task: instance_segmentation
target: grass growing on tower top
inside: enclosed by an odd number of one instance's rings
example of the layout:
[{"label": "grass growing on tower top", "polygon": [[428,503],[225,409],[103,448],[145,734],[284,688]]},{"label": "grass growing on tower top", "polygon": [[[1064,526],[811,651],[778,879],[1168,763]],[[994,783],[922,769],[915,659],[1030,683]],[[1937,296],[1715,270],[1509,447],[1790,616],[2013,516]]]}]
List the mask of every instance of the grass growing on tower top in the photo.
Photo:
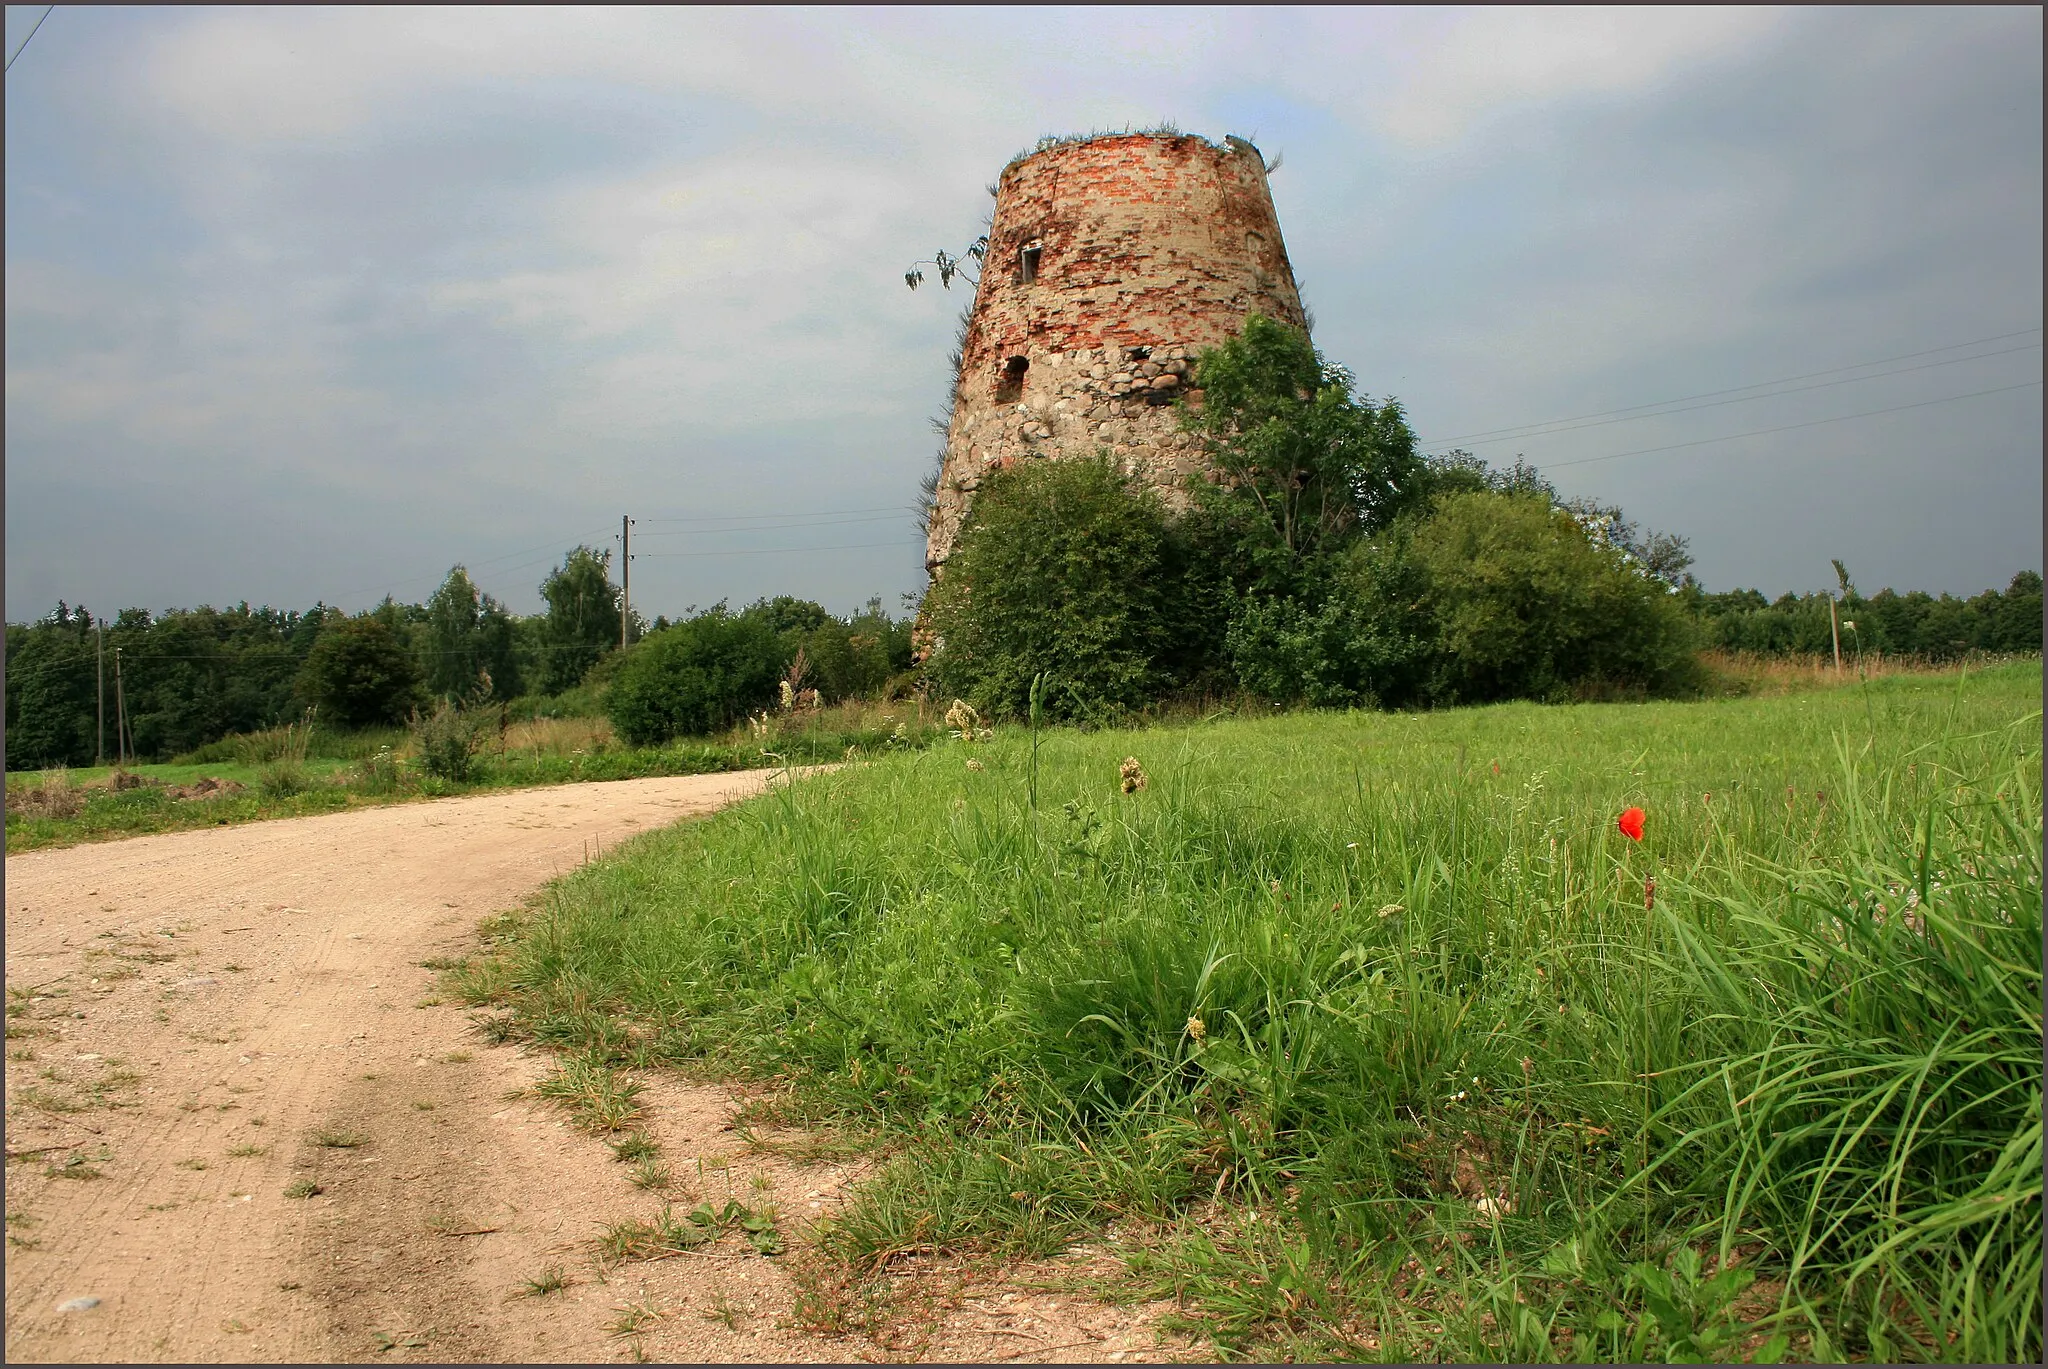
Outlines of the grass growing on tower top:
[{"label": "grass growing on tower top", "polygon": [[[510,1008],[517,1030],[602,1060],[665,1058],[722,1073],[793,1078],[809,1112],[888,1140],[895,1154],[823,1241],[862,1271],[909,1249],[1045,1254],[1114,1223],[1135,1276],[1182,1300],[1224,1350],[1260,1355],[1501,1360],[1771,1357],[2026,1360],[2040,1356],[2040,664],[2027,662],[1964,676],[1892,679],[1785,698],[1678,704],[1493,707],[1428,715],[1314,714],[1044,738],[1035,813],[1027,800],[1028,737],[1016,732],[849,768],[647,838],[563,879],[471,987]],[[1630,805],[1649,814],[1640,845],[1615,828]],[[1121,793],[1124,757],[1140,761],[1147,786]]]}]

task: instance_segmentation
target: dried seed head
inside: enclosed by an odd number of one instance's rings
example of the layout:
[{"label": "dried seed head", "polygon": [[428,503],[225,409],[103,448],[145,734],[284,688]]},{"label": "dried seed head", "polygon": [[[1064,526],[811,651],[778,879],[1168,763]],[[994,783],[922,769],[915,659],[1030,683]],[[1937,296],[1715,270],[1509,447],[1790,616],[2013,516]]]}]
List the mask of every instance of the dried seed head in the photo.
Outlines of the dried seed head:
[{"label": "dried seed head", "polygon": [[1137,757],[1129,756],[1121,762],[1119,770],[1121,792],[1127,795],[1148,788],[1148,779]]}]

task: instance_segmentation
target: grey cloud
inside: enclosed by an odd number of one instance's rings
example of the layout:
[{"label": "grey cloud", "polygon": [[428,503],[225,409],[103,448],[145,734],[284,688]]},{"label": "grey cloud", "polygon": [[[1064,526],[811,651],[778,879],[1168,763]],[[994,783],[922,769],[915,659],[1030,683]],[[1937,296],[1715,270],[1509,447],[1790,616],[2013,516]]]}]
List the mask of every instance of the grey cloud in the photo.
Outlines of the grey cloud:
[{"label": "grey cloud", "polygon": [[[1628,20],[1613,34],[1564,31],[1532,65],[1485,13],[1125,13],[1096,47],[1052,40],[1102,29],[1102,13],[531,12],[458,22],[439,11],[69,11],[47,30],[8,84],[8,616],[36,615],[61,596],[102,604],[418,597],[457,559],[517,606],[532,609],[541,567],[511,553],[615,526],[617,518],[908,507],[930,456],[957,293],[903,291],[904,264],[972,237],[1000,161],[1042,131],[1173,119],[1214,135],[1255,111],[1264,145],[1288,153],[1274,192],[1327,349],[1377,392],[1401,394],[1425,435],[1460,433],[1731,385],[2039,324],[2040,22],[2037,11],[1835,11],[1741,19]],[[2039,390],[1881,421],[1558,471],[1561,484],[1617,498],[1646,521],[1690,534],[1712,585],[1809,586],[1842,554],[1864,581],[1970,591],[2040,561]],[[651,612],[781,591],[839,606],[917,588],[921,561],[907,511],[899,523],[649,540],[635,596]],[[2037,355],[1522,445],[1534,459],[1563,460],[1874,407],[2040,373]]]}]

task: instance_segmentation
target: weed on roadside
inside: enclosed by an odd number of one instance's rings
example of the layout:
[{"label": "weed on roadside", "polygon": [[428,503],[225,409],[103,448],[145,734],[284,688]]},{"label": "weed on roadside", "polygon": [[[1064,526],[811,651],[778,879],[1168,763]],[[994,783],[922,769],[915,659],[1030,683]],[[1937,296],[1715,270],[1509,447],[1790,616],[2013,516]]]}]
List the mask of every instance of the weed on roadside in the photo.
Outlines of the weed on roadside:
[{"label": "weed on roadside", "polygon": [[704,1201],[679,1216],[672,1206],[664,1206],[652,1220],[632,1218],[608,1224],[597,1245],[603,1256],[614,1261],[659,1259],[711,1243],[729,1230],[739,1230],[759,1255],[778,1255],[785,1249],[772,1208],[755,1209],[733,1200],[719,1207]]},{"label": "weed on roadside", "polygon": [[614,1132],[624,1130],[640,1117],[641,1110],[636,1100],[643,1086],[600,1062],[572,1056],[560,1062],[555,1072],[532,1087],[534,1095],[563,1104],[576,1124],[591,1131]]},{"label": "weed on roadside", "polygon": [[662,1313],[644,1302],[617,1306],[618,1315],[607,1325],[607,1330],[615,1337],[629,1337],[637,1334],[660,1319]]},{"label": "weed on roadside", "polygon": [[639,1162],[659,1155],[659,1145],[643,1131],[631,1131],[608,1142],[615,1159],[624,1162]]},{"label": "weed on roadside", "polygon": [[569,1286],[572,1282],[561,1264],[548,1264],[537,1275],[524,1281],[513,1296],[542,1297],[559,1291]]}]

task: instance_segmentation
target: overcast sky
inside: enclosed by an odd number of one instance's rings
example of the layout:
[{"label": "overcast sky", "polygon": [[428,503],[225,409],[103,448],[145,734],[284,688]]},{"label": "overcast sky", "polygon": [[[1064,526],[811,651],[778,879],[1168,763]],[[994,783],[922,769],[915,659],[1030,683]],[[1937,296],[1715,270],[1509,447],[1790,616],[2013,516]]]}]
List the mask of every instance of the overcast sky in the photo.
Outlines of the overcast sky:
[{"label": "overcast sky", "polygon": [[[1862,586],[1974,593],[2041,564],[2042,20],[2039,8],[1754,10],[481,10],[58,8],[6,77],[6,616],[21,621],[65,599],[95,607],[422,599],[456,561],[518,611],[534,611],[547,562],[637,516],[634,602],[648,614],[787,592],[845,609],[922,588],[922,544],[909,511],[932,459],[958,291],[904,288],[909,263],[975,238],[1003,162],[1043,133],[1173,121],[1189,133],[1246,135],[1283,160],[1272,189],[1320,347],[1376,396],[1399,396],[1427,447],[1540,463],[1567,494],[1591,493],[1690,540],[1708,588],[1821,589],[1840,556]],[[1503,433],[1685,398],[1676,414]],[[7,8],[10,55],[44,9]]]}]

